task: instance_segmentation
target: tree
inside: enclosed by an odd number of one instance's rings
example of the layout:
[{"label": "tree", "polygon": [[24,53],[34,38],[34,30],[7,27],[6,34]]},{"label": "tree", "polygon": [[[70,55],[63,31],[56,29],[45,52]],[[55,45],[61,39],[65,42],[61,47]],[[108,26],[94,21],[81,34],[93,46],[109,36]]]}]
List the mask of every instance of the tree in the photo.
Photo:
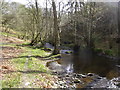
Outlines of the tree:
[{"label": "tree", "polygon": [[30,3],[26,9],[26,15],[24,19],[22,20],[26,19],[26,21],[24,21],[24,26],[25,24],[24,29],[26,29],[29,34],[29,36],[31,40],[30,45],[35,45],[39,43],[42,43],[42,45],[45,37],[45,33],[44,28],[45,30],[44,26],[45,28],[45,22],[44,24],[45,19],[43,18],[43,14],[41,8],[39,8],[38,1],[36,0],[35,1],[34,3]]},{"label": "tree", "polygon": [[119,41],[118,46],[118,56],[120,56],[120,16],[119,18],[120,14],[120,0],[118,3],[118,43]]},{"label": "tree", "polygon": [[55,1],[53,0],[52,1],[53,12],[54,18],[54,49],[53,54],[59,54],[60,44],[59,30],[58,23],[57,14]]}]

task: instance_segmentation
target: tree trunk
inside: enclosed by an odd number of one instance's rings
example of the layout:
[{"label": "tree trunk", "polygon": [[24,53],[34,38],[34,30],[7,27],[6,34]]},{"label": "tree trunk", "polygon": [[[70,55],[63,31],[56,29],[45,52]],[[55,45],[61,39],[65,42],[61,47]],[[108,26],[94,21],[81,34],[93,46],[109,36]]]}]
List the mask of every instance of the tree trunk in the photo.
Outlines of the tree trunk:
[{"label": "tree trunk", "polygon": [[54,49],[53,54],[59,54],[60,49],[59,46],[60,48],[60,43],[59,30],[58,24],[57,15],[56,6],[54,0],[52,0],[53,13],[54,17]]},{"label": "tree trunk", "polygon": [[93,4],[95,3],[91,2],[90,3],[90,8],[89,9],[90,13],[88,15],[89,20],[87,30],[88,28],[88,30],[87,34],[88,32],[87,36],[88,34],[87,39],[88,37],[87,42],[87,47],[93,49],[95,48],[93,36],[92,33],[94,32],[92,32],[94,28],[93,27],[93,9],[92,11],[93,7]]},{"label": "tree trunk", "polygon": [[[120,17],[119,18],[120,14],[120,0],[118,3],[118,41],[119,39],[120,40]],[[120,58],[120,41],[119,42],[118,45],[118,55]]]}]

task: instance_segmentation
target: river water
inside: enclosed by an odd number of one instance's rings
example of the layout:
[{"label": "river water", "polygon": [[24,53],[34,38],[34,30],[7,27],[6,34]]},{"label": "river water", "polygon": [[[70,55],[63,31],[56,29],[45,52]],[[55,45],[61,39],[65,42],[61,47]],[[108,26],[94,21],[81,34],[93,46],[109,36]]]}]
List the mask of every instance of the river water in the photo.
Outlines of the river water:
[{"label": "river water", "polygon": [[120,67],[117,67],[118,63],[118,60],[113,60],[105,57],[99,56],[92,52],[90,51],[92,50],[87,49],[83,49],[78,52],[80,53],[76,52],[78,53],[68,54],[62,54],[62,57],[61,64],[67,67],[70,66],[71,66],[71,67],[73,70],[73,72],[78,73],[86,74],[87,73],[94,73],[100,75],[98,76],[107,77],[109,79],[111,79],[115,77],[118,77],[120,73],[119,74],[120,70]]}]

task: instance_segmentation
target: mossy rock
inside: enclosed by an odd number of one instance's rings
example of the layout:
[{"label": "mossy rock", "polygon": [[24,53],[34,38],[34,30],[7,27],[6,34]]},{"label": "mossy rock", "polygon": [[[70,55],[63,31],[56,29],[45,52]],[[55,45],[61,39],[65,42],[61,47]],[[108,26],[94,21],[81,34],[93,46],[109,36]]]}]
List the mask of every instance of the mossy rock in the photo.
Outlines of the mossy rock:
[{"label": "mossy rock", "polygon": [[53,50],[50,48],[44,48],[44,51],[48,51],[49,52]]},{"label": "mossy rock", "polygon": [[64,53],[69,54],[74,53],[71,51],[67,51]]},{"label": "mossy rock", "polygon": [[55,58],[61,58],[61,54],[57,54],[57,55],[52,56]]}]

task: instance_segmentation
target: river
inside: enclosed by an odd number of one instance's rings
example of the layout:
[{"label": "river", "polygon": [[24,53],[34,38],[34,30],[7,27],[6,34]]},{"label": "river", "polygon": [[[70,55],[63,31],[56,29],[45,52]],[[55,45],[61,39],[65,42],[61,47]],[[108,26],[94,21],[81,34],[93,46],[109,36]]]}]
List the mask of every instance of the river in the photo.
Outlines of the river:
[{"label": "river", "polygon": [[98,75],[104,77],[108,77],[106,78],[111,79],[115,77],[118,77],[120,73],[119,74],[120,70],[120,67],[117,67],[118,63],[118,60],[113,60],[105,57],[99,56],[91,51],[92,50],[87,49],[83,49],[79,51],[79,52],[71,54],[62,54],[61,64],[66,67],[71,66],[72,69],[73,67],[73,72],[78,73],[86,74],[87,73],[94,73]]}]

